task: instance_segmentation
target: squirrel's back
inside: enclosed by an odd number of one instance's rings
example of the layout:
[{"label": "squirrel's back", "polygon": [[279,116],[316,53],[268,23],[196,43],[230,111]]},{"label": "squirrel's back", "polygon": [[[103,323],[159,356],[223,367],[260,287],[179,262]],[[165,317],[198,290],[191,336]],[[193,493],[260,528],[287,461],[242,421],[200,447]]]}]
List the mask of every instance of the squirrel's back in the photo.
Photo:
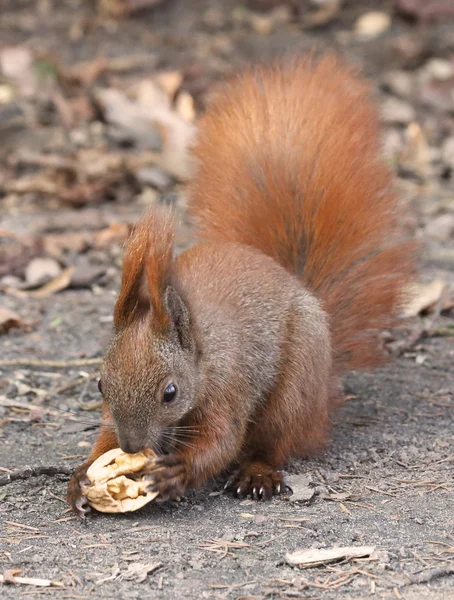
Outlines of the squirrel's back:
[{"label": "squirrel's back", "polygon": [[267,67],[257,67],[237,77],[215,99],[199,123],[199,134],[195,150],[197,166],[189,193],[189,211],[195,218],[200,239],[218,242],[234,241],[255,247],[275,259],[318,296],[330,316],[335,364],[338,370],[370,367],[379,362],[383,353],[378,332],[392,324],[400,304],[403,287],[412,275],[413,261],[410,245],[401,242],[398,229],[399,221],[398,200],[391,188],[390,172],[380,158],[379,123],[377,113],[369,99],[367,86],[333,56],[316,62],[309,58]]}]

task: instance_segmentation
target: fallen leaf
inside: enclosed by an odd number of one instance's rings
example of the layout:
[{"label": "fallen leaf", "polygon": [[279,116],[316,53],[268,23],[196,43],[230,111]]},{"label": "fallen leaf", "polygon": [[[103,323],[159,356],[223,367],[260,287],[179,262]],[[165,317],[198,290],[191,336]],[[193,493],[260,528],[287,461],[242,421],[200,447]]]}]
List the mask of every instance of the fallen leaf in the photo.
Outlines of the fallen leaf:
[{"label": "fallen leaf", "polygon": [[175,103],[175,109],[178,115],[182,117],[186,122],[192,123],[195,119],[195,113],[194,100],[192,96],[187,92],[184,91],[179,94],[177,99]]},{"label": "fallen leaf", "polygon": [[0,70],[3,75],[14,82],[21,93],[25,96],[29,97],[35,94],[37,87],[37,75],[33,67],[33,57],[29,49],[23,46],[18,46],[14,47],[6,47],[0,51]]},{"label": "fallen leaf", "polygon": [[314,5],[319,6],[315,11],[309,13],[309,15],[304,19],[304,23],[311,27],[318,27],[326,25],[336,18],[341,7],[341,0],[326,0],[322,2],[313,3]]},{"label": "fallen leaf", "polygon": [[15,328],[20,328],[25,326],[25,324],[18,315],[14,312],[6,308],[0,307],[0,333],[7,333],[10,329]]},{"label": "fallen leaf", "polygon": [[81,253],[90,247],[93,237],[90,232],[69,232],[62,234],[51,234],[44,236],[42,240],[44,251],[48,254],[57,258],[61,257],[66,252],[77,253]]},{"label": "fallen leaf", "polygon": [[125,572],[121,573],[118,563],[112,566],[112,575],[104,577],[94,582],[99,585],[109,581],[121,580],[134,581],[138,583],[142,583],[147,579],[148,575],[163,566],[163,562],[158,562],[149,564],[135,563],[131,564]]},{"label": "fallen leaf", "polygon": [[311,486],[312,480],[311,475],[292,475],[286,477],[285,484],[291,489],[292,493],[290,497],[290,502],[309,502],[313,497],[315,493],[315,489]]},{"label": "fallen leaf", "polygon": [[440,299],[446,287],[445,282],[440,279],[436,279],[429,283],[417,283],[407,287],[406,294],[409,299],[404,308],[402,315],[405,318],[414,317],[434,306]]},{"label": "fallen leaf", "polygon": [[144,582],[150,574],[154,572],[164,565],[162,562],[157,562],[148,564],[134,563],[130,564],[127,571],[123,573],[121,573],[119,579],[129,581],[134,581],[138,583]]},{"label": "fallen leaf", "polygon": [[101,14],[114,18],[119,18],[126,17],[135,12],[146,8],[150,8],[160,4],[165,0],[98,0],[98,8]]},{"label": "fallen leaf", "polygon": [[167,93],[168,98],[173,98],[178,90],[181,86],[183,79],[183,77],[181,73],[177,71],[172,71],[168,72],[163,72],[156,75],[154,79],[160,88]]},{"label": "fallen leaf", "polygon": [[57,292],[61,291],[65,289],[69,286],[74,269],[75,268],[70,267],[61,271],[59,275],[37,290],[26,292],[27,296],[40,299],[41,298],[45,298]]},{"label": "fallen leaf", "polygon": [[[140,101],[134,102],[128,99],[125,94],[115,89],[107,89],[99,90],[96,94],[96,98],[104,113],[104,119],[124,132],[136,143],[152,150],[156,153],[155,160],[156,164],[178,179],[183,180],[188,178],[192,170],[192,165],[188,149],[195,134],[195,128],[193,124],[187,122],[170,107],[167,98],[158,101],[158,95],[154,93],[157,85],[149,83],[149,94],[142,93]],[[153,93],[150,89],[155,85]]]},{"label": "fallen leaf", "polygon": [[3,574],[3,583],[6,583],[11,584],[15,583],[15,577],[21,573],[23,569],[6,569]]},{"label": "fallen leaf", "polygon": [[160,130],[149,114],[148,114],[136,103],[130,101],[123,92],[116,89],[102,89],[95,92],[95,97],[100,106],[103,111],[105,120],[115,126],[125,131],[128,136],[136,143],[157,152],[162,150],[163,141]]},{"label": "fallen leaf", "polygon": [[51,258],[34,258],[27,266],[25,270],[25,280],[29,287],[38,287],[43,285],[56,277],[60,274],[61,270],[60,266],[57,261]]},{"label": "fallen leaf", "polygon": [[301,568],[309,568],[334,562],[347,559],[366,557],[373,553],[376,547],[368,546],[363,546],[355,547],[345,547],[326,549],[310,549],[298,550],[292,553],[286,553],[286,561],[291,565],[297,566]]},{"label": "fallen leaf", "polygon": [[94,234],[94,246],[97,248],[102,248],[110,246],[114,244],[123,244],[128,239],[131,228],[127,223],[112,223],[110,226],[99,231]]}]

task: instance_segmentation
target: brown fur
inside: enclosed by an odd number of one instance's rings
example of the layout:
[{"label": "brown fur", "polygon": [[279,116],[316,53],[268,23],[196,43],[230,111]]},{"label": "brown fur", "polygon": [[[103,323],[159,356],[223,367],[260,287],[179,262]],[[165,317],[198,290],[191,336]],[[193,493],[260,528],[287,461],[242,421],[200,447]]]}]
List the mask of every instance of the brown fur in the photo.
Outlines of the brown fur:
[{"label": "brown fur", "polygon": [[174,236],[173,219],[168,211],[158,209],[145,215],[135,228],[128,242],[123,264],[123,273],[120,293],[114,311],[114,327],[121,328],[133,322],[136,313],[142,311],[146,312],[151,307],[156,323],[164,328],[168,325],[166,313],[163,304],[163,296],[168,283],[171,267]]},{"label": "brown fur", "polygon": [[250,245],[273,257],[319,297],[331,318],[335,364],[338,370],[366,368],[379,364],[382,354],[376,333],[390,326],[401,300],[400,293],[404,282],[412,273],[412,247],[398,240],[399,209],[395,193],[391,189],[390,172],[381,161],[379,151],[379,124],[376,110],[369,100],[367,86],[333,56],[316,63],[309,59],[270,67],[260,67],[240,75],[212,105],[200,123],[200,133],[195,151],[200,164],[191,186],[189,208],[196,220],[201,238],[216,242],[234,241]]},{"label": "brown fur", "polygon": [[[240,466],[227,483],[239,496],[268,497],[281,490],[282,478],[278,470],[293,456],[306,456],[319,450],[328,439],[330,411],[340,398],[340,373],[347,368],[367,368],[380,362],[383,352],[377,334],[394,321],[403,286],[413,274],[410,247],[399,241],[397,200],[390,188],[390,175],[379,159],[378,122],[363,83],[333,58],[324,58],[317,66],[306,60],[272,68],[258,68],[237,78],[214,102],[202,120],[195,153],[199,164],[189,191],[189,208],[204,241],[172,261],[172,218],[164,211],[151,210],[137,226],[126,250],[121,291],[114,314],[115,332],[101,371],[106,424],[87,463],[80,467],[70,487],[69,499],[75,509],[84,512],[79,485],[87,466],[98,454],[117,444],[130,453],[149,446],[160,452],[162,469],[150,476],[150,489],[157,490],[162,501],[173,497],[236,464]],[[164,404],[164,391],[169,382],[177,386],[178,394],[175,402]]]}]

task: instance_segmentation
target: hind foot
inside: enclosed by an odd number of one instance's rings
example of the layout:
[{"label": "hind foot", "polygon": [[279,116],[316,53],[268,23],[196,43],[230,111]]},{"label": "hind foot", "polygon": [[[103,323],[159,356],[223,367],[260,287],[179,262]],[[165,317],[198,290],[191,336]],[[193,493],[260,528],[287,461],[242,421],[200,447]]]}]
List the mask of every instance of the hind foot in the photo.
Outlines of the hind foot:
[{"label": "hind foot", "polygon": [[225,485],[224,489],[232,491],[237,498],[241,498],[250,497],[256,500],[269,500],[275,495],[280,495],[284,488],[283,474],[265,463],[257,462],[249,462],[233,473]]}]

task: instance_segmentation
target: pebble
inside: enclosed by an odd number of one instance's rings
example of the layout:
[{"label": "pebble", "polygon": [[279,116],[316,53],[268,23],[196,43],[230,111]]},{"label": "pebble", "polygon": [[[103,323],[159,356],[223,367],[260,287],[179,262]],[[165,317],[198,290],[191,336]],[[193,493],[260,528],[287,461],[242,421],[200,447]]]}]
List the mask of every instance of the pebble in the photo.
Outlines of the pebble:
[{"label": "pebble", "polygon": [[382,106],[382,119],[384,123],[389,124],[407,125],[414,120],[415,120],[416,116],[415,110],[412,105],[405,101],[392,97],[388,97],[384,102]]},{"label": "pebble", "polygon": [[360,16],[355,23],[355,31],[358,36],[362,38],[373,39],[378,37],[387,31],[391,25],[391,18],[387,13],[376,11],[371,11]]}]

